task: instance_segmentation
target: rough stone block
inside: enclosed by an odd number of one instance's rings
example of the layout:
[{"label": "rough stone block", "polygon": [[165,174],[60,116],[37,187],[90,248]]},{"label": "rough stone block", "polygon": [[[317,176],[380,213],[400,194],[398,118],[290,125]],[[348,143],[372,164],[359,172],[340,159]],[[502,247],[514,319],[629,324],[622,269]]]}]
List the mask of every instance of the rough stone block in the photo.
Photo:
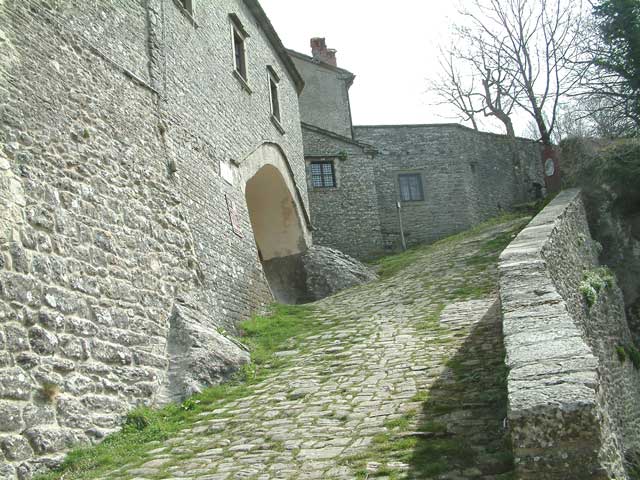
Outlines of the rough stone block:
[{"label": "rough stone block", "polygon": [[17,352],[25,351],[30,349],[28,334],[27,330],[21,326],[14,324],[9,324],[5,326],[6,348],[8,351]]},{"label": "rough stone block", "polygon": [[58,339],[56,335],[38,326],[29,329],[29,340],[32,350],[38,354],[43,355],[48,355],[52,354],[56,351],[58,344]]},{"label": "rough stone block", "polygon": [[14,432],[22,429],[24,424],[23,424],[21,412],[21,404],[12,402],[0,401],[0,432]]},{"label": "rough stone block", "polygon": [[133,356],[130,350],[123,346],[104,342],[94,339],[91,343],[90,351],[93,358],[105,363],[110,364],[128,365],[132,363]]},{"label": "rough stone block", "polygon": [[39,305],[41,292],[40,283],[32,278],[5,271],[0,271],[0,296],[9,302],[17,302],[23,305],[35,307]]},{"label": "rough stone block", "polygon": [[85,339],[76,337],[71,335],[61,335],[59,338],[59,349],[61,354],[70,359],[77,360],[86,360],[89,356],[89,341]]},{"label": "rough stone block", "polygon": [[26,373],[21,368],[9,368],[0,372],[0,398],[19,400],[25,400],[29,399],[33,386]]},{"label": "rough stone block", "polygon": [[30,458],[34,453],[28,441],[25,437],[16,435],[9,435],[0,439],[0,447],[8,460],[17,461],[24,460]]},{"label": "rough stone block", "polygon": [[249,354],[241,346],[220,334],[217,330],[205,327],[206,321],[202,314],[184,302],[175,306],[170,321],[169,346],[169,374],[167,400],[179,400],[201,391],[204,387],[218,384],[245,363],[249,362]]},{"label": "rough stone block", "polygon": [[81,296],[70,292],[55,288],[47,288],[44,294],[43,301],[46,305],[64,314],[73,314],[81,316],[85,316],[87,310],[86,301]]},{"label": "rough stone block", "polygon": [[34,452],[39,455],[58,452],[67,449],[77,442],[77,436],[70,430],[52,427],[43,426],[27,429],[23,434],[28,440]]},{"label": "rough stone block", "polygon": [[55,410],[52,404],[48,403],[42,403],[46,400],[40,397],[38,400],[30,403],[25,406],[22,413],[26,428],[28,428],[43,425],[55,424]]},{"label": "rough stone block", "polygon": [[80,401],[72,397],[62,396],[57,399],[56,406],[58,423],[62,426],[72,428],[85,430],[91,427],[90,412]]}]

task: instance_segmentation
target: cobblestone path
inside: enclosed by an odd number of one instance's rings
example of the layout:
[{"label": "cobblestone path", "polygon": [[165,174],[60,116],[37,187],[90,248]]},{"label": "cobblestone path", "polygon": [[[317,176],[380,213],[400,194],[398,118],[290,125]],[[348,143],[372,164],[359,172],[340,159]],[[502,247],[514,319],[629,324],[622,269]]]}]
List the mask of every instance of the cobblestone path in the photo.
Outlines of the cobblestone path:
[{"label": "cobblestone path", "polygon": [[496,286],[496,256],[523,224],[522,220],[489,227],[415,252],[412,265],[383,280],[344,292],[315,304],[314,321],[326,323],[326,330],[279,354],[290,359],[290,366],[259,384],[252,394],[203,415],[196,425],[154,449],[139,465],[126,465],[104,477],[110,479],[195,478],[205,480],[248,479],[359,479],[371,478],[460,479],[511,479],[512,459],[503,424],[506,413],[506,390]]}]

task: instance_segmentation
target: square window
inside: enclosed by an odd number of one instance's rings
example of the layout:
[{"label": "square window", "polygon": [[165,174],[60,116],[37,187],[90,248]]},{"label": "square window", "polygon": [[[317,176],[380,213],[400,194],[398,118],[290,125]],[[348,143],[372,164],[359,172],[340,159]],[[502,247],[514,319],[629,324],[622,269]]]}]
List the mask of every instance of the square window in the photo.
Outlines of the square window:
[{"label": "square window", "polygon": [[399,174],[398,177],[400,200],[404,202],[415,201],[424,201],[424,194],[422,185],[421,174]]},{"label": "square window", "polygon": [[334,165],[332,161],[315,161],[311,163],[311,170],[312,184],[314,188],[327,188],[336,187],[335,174]]}]

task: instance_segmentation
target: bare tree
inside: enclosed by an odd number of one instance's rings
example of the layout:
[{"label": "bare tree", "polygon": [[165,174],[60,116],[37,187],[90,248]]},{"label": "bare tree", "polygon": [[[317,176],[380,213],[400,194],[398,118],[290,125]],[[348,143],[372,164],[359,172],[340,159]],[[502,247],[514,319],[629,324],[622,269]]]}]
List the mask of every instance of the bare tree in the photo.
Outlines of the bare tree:
[{"label": "bare tree", "polygon": [[456,65],[456,60],[451,52],[442,52],[439,60],[441,69],[441,73],[438,79],[430,83],[430,88],[441,100],[437,103],[452,106],[456,110],[459,119],[463,122],[470,122],[475,130],[479,130],[477,116],[483,111],[482,104],[482,95],[476,91],[476,80],[473,75],[466,78],[462,75]]},{"label": "bare tree", "polygon": [[513,134],[512,116],[517,111],[527,112],[535,122],[542,144],[552,145],[552,135],[556,122],[560,100],[571,91],[579,80],[573,73],[572,67],[580,51],[577,40],[582,20],[582,9],[580,0],[472,0],[471,6],[462,12],[469,25],[456,28],[462,47],[451,48],[450,52],[453,57],[465,63],[473,73],[481,78],[481,88],[474,92],[482,96],[483,113],[494,116],[503,122],[509,134]]},{"label": "bare tree", "polygon": [[[498,60],[497,65],[489,64],[483,51],[477,57],[475,52],[465,51],[454,47],[447,51],[441,52],[440,60],[441,74],[437,80],[431,83],[431,90],[437,94],[440,99],[439,104],[445,104],[453,107],[458,113],[458,117],[463,121],[470,121],[474,129],[478,130],[479,116],[488,117],[493,117],[503,123],[507,136],[516,137],[511,116],[514,105],[512,88],[514,84],[505,80],[506,73]],[[461,73],[458,63],[464,65],[465,74]]]}]

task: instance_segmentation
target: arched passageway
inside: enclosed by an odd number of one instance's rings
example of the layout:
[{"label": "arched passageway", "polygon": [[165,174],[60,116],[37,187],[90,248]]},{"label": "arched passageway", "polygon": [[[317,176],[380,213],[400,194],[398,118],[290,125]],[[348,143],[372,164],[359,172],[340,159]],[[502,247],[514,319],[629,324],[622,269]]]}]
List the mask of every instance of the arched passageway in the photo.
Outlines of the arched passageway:
[{"label": "arched passageway", "polygon": [[276,300],[283,303],[300,303],[306,301],[306,275],[300,257],[310,246],[310,234],[305,224],[299,200],[294,194],[295,186],[287,168],[286,161],[281,151],[275,145],[265,144],[241,164],[241,174],[245,184],[245,198],[258,252],[267,281]]},{"label": "arched passageway", "polygon": [[249,214],[255,238],[260,254],[261,260],[266,261],[300,253],[307,249],[296,209],[296,205],[278,169],[272,165],[264,165],[252,178],[247,181],[245,193]]}]

